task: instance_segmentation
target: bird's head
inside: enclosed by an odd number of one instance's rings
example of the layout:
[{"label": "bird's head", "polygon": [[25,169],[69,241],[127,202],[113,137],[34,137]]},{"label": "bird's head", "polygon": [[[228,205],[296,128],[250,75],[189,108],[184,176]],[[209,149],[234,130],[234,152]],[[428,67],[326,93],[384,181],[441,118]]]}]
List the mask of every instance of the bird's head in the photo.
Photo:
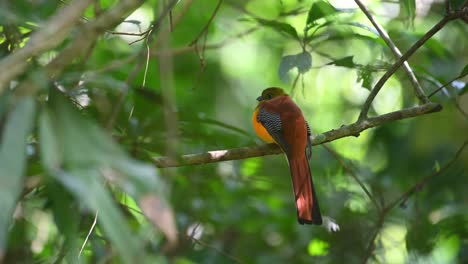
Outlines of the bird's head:
[{"label": "bird's head", "polygon": [[289,95],[285,93],[283,89],[275,87],[271,87],[264,90],[263,91],[261,95],[257,99],[257,101],[262,102],[264,102],[280,96],[285,96]]}]

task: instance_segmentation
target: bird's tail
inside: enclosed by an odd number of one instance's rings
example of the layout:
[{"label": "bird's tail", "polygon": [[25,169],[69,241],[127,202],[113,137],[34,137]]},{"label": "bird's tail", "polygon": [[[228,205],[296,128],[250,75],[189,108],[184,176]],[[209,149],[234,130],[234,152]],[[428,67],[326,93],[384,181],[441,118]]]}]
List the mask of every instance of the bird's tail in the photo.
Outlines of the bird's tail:
[{"label": "bird's tail", "polygon": [[302,158],[290,159],[289,163],[292,180],[298,217],[298,222],[301,224],[311,224],[322,225],[322,219],[318,202],[315,192],[313,184],[308,161],[305,154]]}]

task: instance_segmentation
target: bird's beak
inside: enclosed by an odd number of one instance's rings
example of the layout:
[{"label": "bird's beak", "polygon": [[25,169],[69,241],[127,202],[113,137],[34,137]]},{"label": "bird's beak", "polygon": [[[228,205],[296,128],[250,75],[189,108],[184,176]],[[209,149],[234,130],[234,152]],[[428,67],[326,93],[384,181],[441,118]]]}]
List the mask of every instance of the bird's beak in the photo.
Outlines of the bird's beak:
[{"label": "bird's beak", "polygon": [[259,98],[258,96],[256,100],[258,101],[262,101],[263,99],[262,95],[261,97],[260,95]]}]

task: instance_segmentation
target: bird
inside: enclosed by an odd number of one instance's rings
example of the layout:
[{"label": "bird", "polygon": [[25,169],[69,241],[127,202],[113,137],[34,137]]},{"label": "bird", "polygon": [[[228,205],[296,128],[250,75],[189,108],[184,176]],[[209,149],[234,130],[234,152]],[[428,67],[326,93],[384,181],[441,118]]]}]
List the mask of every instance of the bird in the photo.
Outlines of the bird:
[{"label": "bird", "polygon": [[268,143],[274,143],[278,145],[286,155],[290,170],[296,205],[297,217],[299,224],[309,224],[322,225],[322,218],[319,205],[313,183],[309,165],[309,161],[311,154],[310,128],[301,110],[291,98],[283,89],[276,87],[271,87],[265,89],[257,99],[258,103],[253,114],[252,120],[254,129],[257,135],[264,141]]}]

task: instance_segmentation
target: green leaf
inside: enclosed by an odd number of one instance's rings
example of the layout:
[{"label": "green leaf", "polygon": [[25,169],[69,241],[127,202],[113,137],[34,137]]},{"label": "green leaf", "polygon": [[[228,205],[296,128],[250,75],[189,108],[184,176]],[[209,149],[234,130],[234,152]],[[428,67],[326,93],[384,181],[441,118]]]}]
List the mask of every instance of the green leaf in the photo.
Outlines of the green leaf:
[{"label": "green leaf", "polygon": [[269,27],[279,32],[290,36],[294,38],[295,39],[299,39],[296,29],[289,24],[273,20],[269,20],[257,18],[257,21],[261,24],[265,26]]},{"label": "green leaf", "polygon": [[66,254],[65,256],[69,263],[80,263],[78,260],[79,252],[82,242],[79,238],[79,223],[80,217],[77,217],[76,213],[78,210],[78,204],[73,199],[73,198],[62,185],[55,181],[49,181],[46,185],[46,191],[49,196],[54,220],[59,231],[64,237],[63,247],[67,249],[64,253]]},{"label": "green leaf", "polygon": [[435,171],[438,172],[440,171],[440,165],[438,161],[436,159],[434,166]]},{"label": "green leaf", "polygon": [[63,161],[63,151],[58,144],[63,141],[56,133],[55,129],[53,126],[52,113],[51,115],[49,108],[44,108],[39,117],[39,131],[41,147],[41,159],[43,164],[46,169],[53,170],[58,169],[61,165]]},{"label": "green leaf", "polygon": [[307,25],[315,24],[315,21],[319,19],[323,18],[336,13],[338,11],[327,1],[325,1],[321,0],[321,1],[314,2],[308,12],[308,16],[306,22]]},{"label": "green leaf", "polygon": [[328,243],[325,241],[318,239],[314,239],[310,241],[308,245],[308,252],[310,256],[326,256],[328,253],[329,243]]},{"label": "green leaf", "polygon": [[55,175],[56,179],[58,180],[82,202],[90,209],[94,211],[98,211],[98,222],[113,244],[125,263],[141,263],[142,249],[142,243],[130,230],[121,213],[114,202],[110,193],[105,187],[98,169],[94,168],[77,168],[69,171],[70,172],[58,171]]},{"label": "green leaf", "polygon": [[374,78],[373,73],[369,67],[370,66],[366,66],[360,69],[359,69],[358,73],[357,82],[358,82],[362,81],[362,87],[366,88],[370,90],[372,89],[373,82]]},{"label": "green leaf", "polygon": [[[163,186],[153,166],[139,162],[128,157],[110,137],[95,124],[76,111],[71,105],[61,94],[53,93],[50,97],[50,106],[41,113],[39,129],[40,133],[41,157],[43,165],[49,170],[49,174],[53,176],[90,209],[94,211],[99,210],[99,222],[113,243],[126,261],[130,260],[139,255],[140,244],[136,241],[129,241],[113,233],[122,233],[124,237],[130,233],[123,218],[117,210],[110,195],[103,185],[104,178],[120,187],[140,203],[144,205],[143,211],[148,219],[167,236],[167,240],[173,244],[177,242],[175,223],[172,211],[163,197]],[[134,244],[125,251],[125,244],[130,242]],[[154,217],[159,214],[165,217]]]},{"label": "green leaf", "polygon": [[347,56],[333,61],[327,64],[328,65],[333,65],[350,68],[354,68],[355,67],[355,63],[353,61],[353,57],[355,56]]},{"label": "green leaf", "polygon": [[297,54],[291,55],[287,55],[282,57],[278,70],[278,74],[281,80],[286,83],[289,82],[289,76],[288,74],[291,69],[296,68],[297,68],[299,73],[303,74],[310,70],[310,69],[312,65],[312,59],[311,54],[305,51],[302,52]]},{"label": "green leaf", "polygon": [[465,66],[462,71],[461,70],[460,76],[468,75],[468,64],[466,65]]},{"label": "green leaf", "polygon": [[1,141],[0,152],[0,207],[2,211],[0,215],[0,253],[5,248],[7,231],[11,221],[13,213],[15,209],[17,199],[22,189],[22,185],[26,162],[26,149],[27,143],[26,139],[32,128],[35,111],[35,100],[30,97],[26,97],[17,102],[7,118]]},{"label": "green leaf", "polygon": [[402,0],[400,5],[402,9],[402,14],[409,19],[408,20],[408,21],[410,25],[413,25],[415,17],[416,17],[416,7],[415,0]]}]

